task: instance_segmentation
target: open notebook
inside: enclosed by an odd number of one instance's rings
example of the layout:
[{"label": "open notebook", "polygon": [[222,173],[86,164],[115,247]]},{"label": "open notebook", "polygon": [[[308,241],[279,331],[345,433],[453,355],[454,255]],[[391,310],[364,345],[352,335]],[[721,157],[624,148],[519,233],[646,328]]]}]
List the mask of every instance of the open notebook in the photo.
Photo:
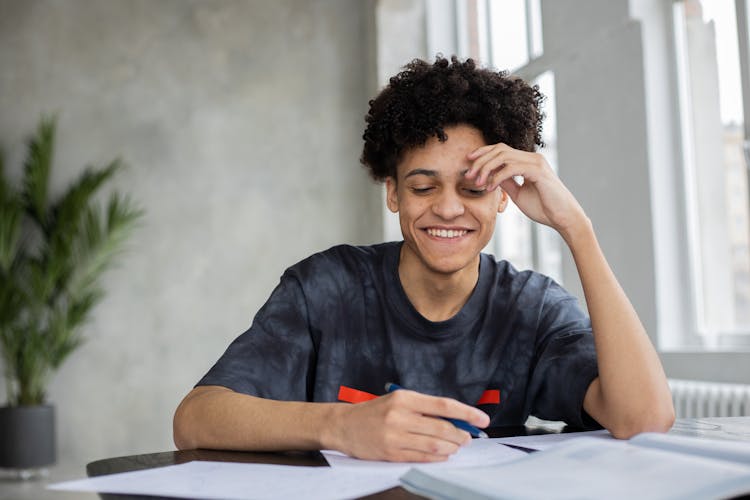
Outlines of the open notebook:
[{"label": "open notebook", "polygon": [[434,498],[491,499],[501,498],[524,499],[528,498],[565,499],[661,499],[700,500],[732,497],[750,492],[750,447],[745,443],[722,442],[688,437],[646,433],[625,441],[605,440],[588,437],[577,438],[546,450],[530,454],[520,460],[491,466],[435,471],[413,468],[400,478],[402,485],[412,492]]}]

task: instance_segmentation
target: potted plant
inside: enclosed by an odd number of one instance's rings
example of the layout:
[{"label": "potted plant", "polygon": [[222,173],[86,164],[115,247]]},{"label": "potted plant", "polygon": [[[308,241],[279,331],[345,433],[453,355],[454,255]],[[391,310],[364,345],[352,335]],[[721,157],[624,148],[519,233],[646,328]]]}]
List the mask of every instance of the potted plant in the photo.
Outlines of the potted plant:
[{"label": "potted plant", "polygon": [[118,159],[101,168],[88,168],[54,201],[49,193],[56,124],[55,118],[42,118],[35,135],[29,140],[20,189],[15,189],[8,179],[0,153],[0,347],[7,391],[7,406],[0,407],[0,467],[29,472],[55,463],[54,407],[46,401],[46,388],[50,378],[68,356],[82,343],[81,328],[104,293],[99,283],[102,274],[110,265],[143,213],[130,200],[116,192],[110,193],[103,207],[96,199],[98,192],[123,166]]}]

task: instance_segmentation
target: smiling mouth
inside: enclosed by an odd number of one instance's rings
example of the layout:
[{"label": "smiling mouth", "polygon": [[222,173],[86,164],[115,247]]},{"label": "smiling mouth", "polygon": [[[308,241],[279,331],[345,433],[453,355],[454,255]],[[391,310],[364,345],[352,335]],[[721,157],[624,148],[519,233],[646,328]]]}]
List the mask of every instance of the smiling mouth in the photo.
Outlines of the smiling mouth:
[{"label": "smiling mouth", "polygon": [[439,238],[452,239],[459,238],[466,235],[469,231],[464,229],[464,230],[445,229],[427,228],[426,231],[428,235]]}]

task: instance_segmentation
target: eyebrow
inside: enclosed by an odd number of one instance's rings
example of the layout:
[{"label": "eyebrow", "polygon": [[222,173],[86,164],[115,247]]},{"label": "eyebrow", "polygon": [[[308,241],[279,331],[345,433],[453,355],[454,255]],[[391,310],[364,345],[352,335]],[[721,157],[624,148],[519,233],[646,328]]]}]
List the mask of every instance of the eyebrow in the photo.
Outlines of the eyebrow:
[{"label": "eyebrow", "polygon": [[[416,175],[423,175],[434,178],[439,176],[438,172],[434,170],[418,168],[411,171],[404,176],[405,179]],[[470,169],[465,169],[459,173],[463,177]]]},{"label": "eyebrow", "polygon": [[430,177],[437,177],[438,175],[436,171],[427,169],[418,168],[413,170],[406,174],[404,178],[408,178],[412,176],[419,175],[424,175]]}]

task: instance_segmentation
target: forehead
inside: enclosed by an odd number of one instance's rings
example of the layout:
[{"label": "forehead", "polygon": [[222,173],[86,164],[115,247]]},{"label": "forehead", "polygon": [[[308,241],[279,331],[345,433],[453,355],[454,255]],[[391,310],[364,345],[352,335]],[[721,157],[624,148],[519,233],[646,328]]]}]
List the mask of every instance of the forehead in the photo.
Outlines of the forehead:
[{"label": "forehead", "polygon": [[444,128],[448,140],[442,142],[436,137],[432,137],[422,146],[413,148],[404,153],[403,157],[397,166],[398,179],[402,179],[414,174],[426,174],[431,171],[431,176],[441,177],[450,176],[462,176],[469,168],[471,164],[467,157],[469,153],[486,144],[480,131],[474,127],[467,125],[457,125]]}]

